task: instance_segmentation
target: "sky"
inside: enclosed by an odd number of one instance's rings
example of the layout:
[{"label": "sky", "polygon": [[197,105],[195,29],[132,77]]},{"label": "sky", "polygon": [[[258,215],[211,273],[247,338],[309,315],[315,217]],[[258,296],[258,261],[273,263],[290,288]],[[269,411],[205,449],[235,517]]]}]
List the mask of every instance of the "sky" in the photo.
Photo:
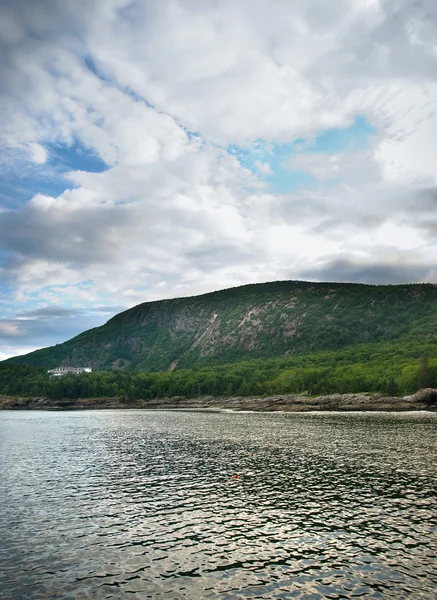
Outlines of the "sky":
[{"label": "sky", "polygon": [[102,324],[115,313],[144,301],[192,295],[248,283],[288,279],[385,284],[437,281],[437,3],[426,0],[170,0],[3,0],[0,10],[0,359],[64,341],[88,328]]}]

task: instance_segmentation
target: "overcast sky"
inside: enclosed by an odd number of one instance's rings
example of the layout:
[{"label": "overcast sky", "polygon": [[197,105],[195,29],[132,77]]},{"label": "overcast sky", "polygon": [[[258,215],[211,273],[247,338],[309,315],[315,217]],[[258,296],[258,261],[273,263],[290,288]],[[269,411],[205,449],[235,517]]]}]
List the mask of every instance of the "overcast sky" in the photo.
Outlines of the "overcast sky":
[{"label": "overcast sky", "polygon": [[63,341],[85,329],[105,322],[112,314],[143,301],[194,294],[247,283],[283,279],[385,283],[437,281],[437,150],[437,2],[422,0],[56,0],[3,0],[0,7],[0,359]]}]

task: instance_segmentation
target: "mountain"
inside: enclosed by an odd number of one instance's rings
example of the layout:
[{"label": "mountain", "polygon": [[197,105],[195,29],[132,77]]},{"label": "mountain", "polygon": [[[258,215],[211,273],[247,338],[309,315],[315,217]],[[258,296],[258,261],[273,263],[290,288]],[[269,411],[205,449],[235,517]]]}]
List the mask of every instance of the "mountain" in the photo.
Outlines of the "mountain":
[{"label": "mountain", "polygon": [[431,284],[420,284],[377,286],[360,284],[316,283],[296,281],[282,281],[269,283],[247,285],[193,297],[147,302],[116,315],[103,326],[89,330],[64,343],[10,359],[8,363],[25,364],[51,368],[62,365],[87,366],[102,370],[131,368],[146,370],[170,370],[209,364],[220,364],[255,358],[269,358],[311,353],[319,351],[343,349],[353,345],[384,341],[428,339],[437,335],[437,287]]}]

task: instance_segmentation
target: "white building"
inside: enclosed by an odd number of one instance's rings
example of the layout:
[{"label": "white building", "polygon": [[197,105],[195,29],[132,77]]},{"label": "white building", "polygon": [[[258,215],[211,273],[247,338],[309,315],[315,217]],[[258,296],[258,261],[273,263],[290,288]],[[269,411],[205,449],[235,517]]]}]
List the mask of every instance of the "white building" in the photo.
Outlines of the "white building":
[{"label": "white building", "polygon": [[69,374],[91,373],[93,368],[87,367],[60,367],[46,371],[53,377],[60,377]]}]

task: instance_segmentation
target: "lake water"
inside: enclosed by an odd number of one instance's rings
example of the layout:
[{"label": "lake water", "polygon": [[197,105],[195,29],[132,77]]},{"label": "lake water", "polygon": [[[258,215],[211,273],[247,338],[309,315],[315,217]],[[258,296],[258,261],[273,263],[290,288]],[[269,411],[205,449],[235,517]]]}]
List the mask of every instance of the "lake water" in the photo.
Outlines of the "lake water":
[{"label": "lake water", "polygon": [[197,599],[218,598],[331,599],[350,598],[437,599],[437,414],[250,414],[246,413],[115,411],[77,412],[0,412],[0,598],[5,599]]}]

